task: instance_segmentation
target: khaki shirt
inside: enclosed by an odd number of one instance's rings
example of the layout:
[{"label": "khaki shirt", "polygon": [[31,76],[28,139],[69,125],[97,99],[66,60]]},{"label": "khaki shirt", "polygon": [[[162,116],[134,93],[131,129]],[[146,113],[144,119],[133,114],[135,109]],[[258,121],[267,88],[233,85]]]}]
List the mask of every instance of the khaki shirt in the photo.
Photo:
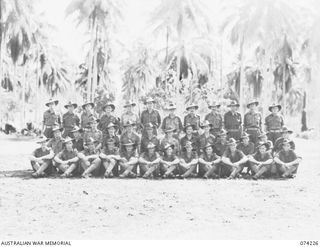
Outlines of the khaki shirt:
[{"label": "khaki shirt", "polygon": [[55,112],[51,112],[49,109],[45,111],[43,117],[43,124],[46,126],[51,126],[51,127],[55,125],[60,125],[61,123],[61,119],[60,114],[59,114]]},{"label": "khaki shirt", "polygon": [[62,124],[63,128],[66,128],[71,129],[76,126],[79,126],[80,124],[80,119],[75,113],[65,112],[67,113],[63,114],[62,120]]}]

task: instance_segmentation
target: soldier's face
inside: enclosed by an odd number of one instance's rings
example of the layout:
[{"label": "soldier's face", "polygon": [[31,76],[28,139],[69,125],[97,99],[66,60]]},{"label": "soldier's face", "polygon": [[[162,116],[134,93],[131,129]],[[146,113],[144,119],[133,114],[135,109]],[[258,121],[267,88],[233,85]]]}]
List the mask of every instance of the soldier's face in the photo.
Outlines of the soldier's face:
[{"label": "soldier's face", "polygon": [[282,136],[287,139],[288,137],[289,139],[290,133],[289,132],[283,132]]},{"label": "soldier's face", "polygon": [[166,153],[169,157],[171,155],[173,151],[172,147],[169,147],[166,149]]},{"label": "soldier's face", "polygon": [[54,103],[51,103],[48,105],[50,110],[53,110],[55,105]]},{"label": "soldier's face", "polygon": [[213,151],[212,147],[210,146],[206,148],[206,153],[209,155],[211,155]]},{"label": "soldier's face", "polygon": [[113,150],[115,146],[113,142],[111,142],[107,144],[107,149],[109,150]]},{"label": "soldier's face", "polygon": [[147,105],[147,107],[150,111],[153,107],[153,102],[148,102]]},{"label": "soldier's face", "polygon": [[148,150],[149,154],[154,154],[155,150],[155,148],[149,148]]},{"label": "soldier's face", "polygon": [[92,107],[90,104],[89,104],[85,106],[85,110],[87,111],[91,111]]},{"label": "soldier's face", "polygon": [[44,150],[46,147],[46,143],[44,142],[42,143],[41,144],[41,148]]},{"label": "soldier's face", "polygon": [[189,113],[194,114],[195,113],[195,109],[196,108],[192,107],[190,108],[189,109]]},{"label": "soldier's face", "polygon": [[193,133],[193,128],[191,126],[186,128],[186,133],[190,135],[191,134]]},{"label": "soldier's face", "polygon": [[60,130],[56,130],[56,132],[55,130],[53,134],[55,138],[57,138],[61,137],[61,131]]},{"label": "soldier's face", "polygon": [[80,133],[81,132],[77,131],[73,133],[74,138],[79,138],[80,137]]},{"label": "soldier's face", "polygon": [[66,143],[65,142],[65,146],[68,151],[72,150],[72,147],[73,145],[71,141],[70,141]]},{"label": "soldier's face", "polygon": [[278,107],[275,107],[271,108],[272,113],[277,113],[279,111]]},{"label": "soldier's face", "polygon": [[186,151],[189,153],[192,152],[192,146],[191,145],[187,145],[186,147]]},{"label": "soldier's face", "polygon": [[105,109],[106,114],[107,113],[111,113],[112,111],[112,107],[111,106],[107,106]]},{"label": "soldier's face", "polygon": [[267,136],[262,136],[260,139],[260,141],[265,142],[267,141]]},{"label": "soldier's face", "polygon": [[148,136],[152,136],[153,134],[153,129],[149,128],[146,130]]},{"label": "soldier's face", "polygon": [[94,150],[95,146],[94,143],[90,143],[89,145],[88,143],[88,148],[90,151]]},{"label": "soldier's face", "polygon": [[130,153],[131,151],[132,153],[133,147],[132,145],[131,145],[127,146],[126,147],[126,151]]},{"label": "soldier's face", "polygon": [[205,126],[204,129],[205,132],[208,133],[209,133],[210,129],[210,126]]},{"label": "soldier's face", "polygon": [[262,154],[266,153],[266,149],[267,150],[265,145],[263,145],[259,147],[259,152]]},{"label": "soldier's face", "polygon": [[114,135],[115,131],[115,128],[114,127],[110,127],[108,130],[109,135]]},{"label": "soldier's face", "polygon": [[211,108],[212,112],[215,112],[219,109],[217,107],[213,107]]},{"label": "soldier's face", "polygon": [[250,138],[246,137],[242,139],[244,144],[247,145],[249,143],[249,139]]},{"label": "soldier's face", "polygon": [[231,106],[231,110],[234,111],[235,111],[239,108],[236,106]]},{"label": "soldier's face", "polygon": [[169,114],[174,115],[175,113],[175,109],[170,109],[169,112]]},{"label": "soldier's face", "polygon": [[255,111],[257,107],[256,104],[251,104],[250,106],[249,104],[249,109],[253,111],[254,109]]},{"label": "soldier's face", "polygon": [[231,152],[234,152],[236,150],[236,146],[237,145],[233,144],[229,146]]},{"label": "soldier's face", "polygon": [[74,107],[72,106],[68,106],[68,110],[71,114],[74,110]]},{"label": "soldier's face", "polygon": [[285,143],[284,145],[283,143],[283,149],[284,151],[288,151],[290,148],[290,144],[289,143]]},{"label": "soldier's face", "polygon": [[131,133],[132,131],[132,125],[128,125],[126,128],[127,132]]}]

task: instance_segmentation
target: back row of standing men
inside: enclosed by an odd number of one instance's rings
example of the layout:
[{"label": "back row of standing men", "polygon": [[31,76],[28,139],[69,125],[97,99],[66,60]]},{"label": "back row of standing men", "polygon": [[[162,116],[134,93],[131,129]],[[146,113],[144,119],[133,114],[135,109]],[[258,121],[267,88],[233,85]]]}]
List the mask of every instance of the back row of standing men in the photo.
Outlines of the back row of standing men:
[{"label": "back row of standing men", "polygon": [[[112,122],[120,133],[124,132],[124,127],[126,123],[130,121],[135,124],[134,132],[141,133],[145,137],[147,125],[152,124],[153,132],[154,136],[158,134],[158,128],[161,127],[162,131],[172,128],[177,136],[181,136],[184,128],[187,124],[191,124],[197,132],[201,126],[200,116],[196,114],[198,107],[197,105],[190,105],[186,107],[188,113],[183,120],[183,126],[181,120],[175,113],[176,107],[172,102],[166,109],[170,113],[162,120],[160,114],[154,107],[155,102],[152,98],[148,98],[145,103],[147,108],[142,112],[140,117],[133,112],[133,108],[136,104],[132,102],[128,102],[124,105],[125,111],[119,118],[114,115],[115,105],[111,103],[105,105],[97,127],[106,138],[108,126]],[[227,131],[227,137],[239,140],[243,132],[249,133],[251,142],[257,143],[258,137],[263,131],[261,113],[257,111],[257,107],[260,102],[254,101],[247,103],[248,112],[244,115],[243,121],[241,114],[238,112],[239,104],[233,101],[227,106],[231,109],[226,112],[223,117],[220,111],[221,104],[213,103],[208,106],[211,111],[206,115],[203,122],[208,121],[211,127],[210,132],[213,136],[217,136],[223,129]],[[94,118],[98,120],[98,117],[94,110],[94,103],[87,103],[82,106],[83,112],[80,117],[73,111],[78,107],[76,103],[69,102],[65,107],[68,111],[61,116],[55,111],[54,106],[58,104],[58,100],[51,100],[45,104],[50,108],[44,113],[43,120],[43,127],[44,135],[48,138],[53,138],[52,129],[55,125],[60,125],[64,130],[63,137],[69,136],[71,130],[77,125],[84,130],[88,127],[90,119]],[[265,119],[265,129],[269,140],[273,143],[281,136],[281,132],[284,125],[284,120],[280,113],[281,105],[275,104],[269,106],[270,113]]]}]

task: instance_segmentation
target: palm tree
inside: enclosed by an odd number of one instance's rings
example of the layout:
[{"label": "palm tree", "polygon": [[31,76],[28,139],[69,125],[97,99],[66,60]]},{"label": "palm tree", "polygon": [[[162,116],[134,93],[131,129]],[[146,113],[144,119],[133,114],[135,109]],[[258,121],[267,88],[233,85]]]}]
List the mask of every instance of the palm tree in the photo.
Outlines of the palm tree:
[{"label": "palm tree", "polygon": [[177,58],[176,83],[180,82],[181,70],[181,61],[184,51],[184,49],[187,39],[195,35],[198,37],[205,37],[211,30],[210,21],[206,14],[203,6],[200,1],[190,0],[162,0],[160,4],[153,13],[150,20],[154,34],[166,33],[166,54],[165,58],[166,63],[170,60],[168,59],[169,51],[168,44],[170,36],[176,39],[177,45],[175,50],[175,54]]},{"label": "palm tree", "polygon": [[[77,25],[83,24],[83,23],[87,24],[87,27],[90,34],[90,44],[88,60],[87,65],[88,70],[87,91],[87,100],[93,100],[98,79],[98,59],[103,56],[98,57],[98,53],[102,48],[103,53],[110,50],[106,49],[109,38],[110,32],[114,31],[122,19],[122,15],[121,8],[122,8],[121,1],[111,0],[73,0],[67,8],[66,15],[77,14]],[[105,57],[108,57],[108,53]]]},{"label": "palm tree", "polygon": [[[225,34],[233,45],[238,44],[240,48],[240,92],[239,99],[242,108],[243,106],[243,90],[245,79],[245,74],[244,72],[246,55],[244,51],[246,50],[248,45],[254,45],[262,47],[265,51],[267,64],[271,62],[269,61],[274,57],[275,51],[279,50],[279,44],[283,44],[289,37],[292,38],[296,37],[296,32],[295,32],[299,15],[293,3],[283,0],[276,1],[268,0],[262,1],[246,0],[238,4],[235,2],[231,2],[233,9],[225,18],[221,26],[221,33]],[[283,97],[284,109],[285,109],[285,97]],[[228,8],[232,8],[229,1]],[[283,90],[283,96],[285,95],[285,90]]]}]

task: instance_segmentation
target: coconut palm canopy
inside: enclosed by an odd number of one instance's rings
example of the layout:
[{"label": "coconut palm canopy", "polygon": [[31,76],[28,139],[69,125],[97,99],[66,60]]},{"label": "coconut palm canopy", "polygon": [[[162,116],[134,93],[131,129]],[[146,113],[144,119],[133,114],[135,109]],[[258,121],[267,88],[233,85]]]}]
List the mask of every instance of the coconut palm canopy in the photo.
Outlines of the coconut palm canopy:
[{"label": "coconut palm canopy", "polygon": [[[18,0],[1,0],[0,5],[0,17],[1,21],[0,36],[0,79],[3,92],[11,94],[25,106],[38,106],[42,97],[56,96],[57,98],[83,101],[88,100],[97,101],[104,97],[114,99],[120,104],[127,98],[140,100],[149,95],[155,95],[160,103],[168,100],[183,99],[188,103],[201,100],[205,102],[218,95],[226,100],[235,98],[245,107],[245,99],[249,97],[261,98],[262,105],[266,105],[271,100],[282,102],[285,114],[296,115],[305,107],[311,113],[316,101],[309,99],[318,89],[320,37],[319,32],[320,9],[318,1],[262,0],[231,0],[227,1],[209,0],[141,0],[134,1],[122,0],[51,0],[24,1]],[[34,107],[34,120],[39,121],[41,108]],[[25,113],[22,113],[21,122],[25,120]]]}]

